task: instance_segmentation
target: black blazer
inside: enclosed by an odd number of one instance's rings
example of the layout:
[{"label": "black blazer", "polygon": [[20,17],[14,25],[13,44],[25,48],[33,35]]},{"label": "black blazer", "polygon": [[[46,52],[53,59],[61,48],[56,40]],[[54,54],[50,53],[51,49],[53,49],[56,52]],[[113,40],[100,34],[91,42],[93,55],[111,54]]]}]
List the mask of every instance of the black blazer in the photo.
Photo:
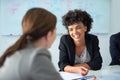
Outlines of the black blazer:
[{"label": "black blazer", "polygon": [[110,40],[110,52],[112,60],[110,64],[111,65],[120,65],[120,31],[119,33],[111,35]]},{"label": "black blazer", "polygon": [[[72,38],[71,39],[70,35],[63,35],[60,40],[59,49],[60,52],[58,65],[60,69],[60,71],[64,71],[64,67],[67,65],[69,65],[73,66],[75,61],[75,45]],[[89,34],[86,34],[85,37],[86,46],[91,58],[90,62],[86,63],[90,66],[91,70],[97,70],[101,68],[102,64],[102,58],[100,54],[99,49],[100,49],[98,45],[99,45],[99,42],[97,36]]]}]

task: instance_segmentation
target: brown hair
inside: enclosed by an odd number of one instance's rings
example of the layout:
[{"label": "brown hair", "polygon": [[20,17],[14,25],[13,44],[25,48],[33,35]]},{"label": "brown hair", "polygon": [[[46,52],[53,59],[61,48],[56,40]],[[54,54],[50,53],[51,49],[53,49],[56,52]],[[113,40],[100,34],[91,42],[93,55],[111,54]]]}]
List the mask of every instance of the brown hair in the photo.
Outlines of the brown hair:
[{"label": "brown hair", "polygon": [[56,16],[54,15],[50,12],[42,8],[31,8],[33,9],[29,9],[23,18],[22,23],[23,33],[19,39],[14,43],[16,44],[14,44],[6,50],[2,56],[0,58],[0,67],[3,65],[6,58],[7,57],[13,54],[14,54],[15,51],[20,50],[26,47],[27,43],[27,37],[29,37],[30,41],[34,42],[35,41],[42,37],[48,33],[48,31],[52,31],[52,33],[55,28],[56,24]]}]

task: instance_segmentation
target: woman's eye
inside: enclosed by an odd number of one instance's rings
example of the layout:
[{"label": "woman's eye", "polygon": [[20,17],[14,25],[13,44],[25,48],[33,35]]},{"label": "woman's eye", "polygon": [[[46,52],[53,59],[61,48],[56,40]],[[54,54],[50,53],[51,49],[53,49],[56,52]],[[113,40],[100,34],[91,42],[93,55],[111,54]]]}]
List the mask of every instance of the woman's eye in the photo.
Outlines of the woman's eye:
[{"label": "woman's eye", "polygon": [[69,29],[69,31],[73,31],[73,29]]},{"label": "woman's eye", "polygon": [[83,27],[77,26],[76,29],[81,29]]}]

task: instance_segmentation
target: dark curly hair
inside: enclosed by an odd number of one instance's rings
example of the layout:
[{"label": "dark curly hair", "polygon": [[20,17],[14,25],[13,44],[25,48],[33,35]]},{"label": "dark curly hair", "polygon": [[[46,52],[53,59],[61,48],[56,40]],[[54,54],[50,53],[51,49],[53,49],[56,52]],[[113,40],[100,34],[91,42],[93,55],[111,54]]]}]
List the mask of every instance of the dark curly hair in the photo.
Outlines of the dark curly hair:
[{"label": "dark curly hair", "polygon": [[63,25],[65,26],[68,31],[68,26],[73,24],[76,23],[82,22],[86,27],[87,25],[87,32],[86,32],[87,34],[90,30],[91,29],[93,20],[89,14],[85,11],[80,10],[78,9],[74,9],[76,10],[71,10],[65,14],[62,18]]}]

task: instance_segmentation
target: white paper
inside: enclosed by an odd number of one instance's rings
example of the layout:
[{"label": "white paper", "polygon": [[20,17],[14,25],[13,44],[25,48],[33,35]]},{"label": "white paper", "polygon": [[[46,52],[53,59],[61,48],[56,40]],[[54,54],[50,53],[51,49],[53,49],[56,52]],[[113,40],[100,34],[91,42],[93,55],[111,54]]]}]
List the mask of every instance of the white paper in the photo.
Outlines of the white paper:
[{"label": "white paper", "polygon": [[82,78],[83,76],[79,73],[74,73],[64,72],[60,72],[60,74],[64,80],[70,80],[78,78]]}]

